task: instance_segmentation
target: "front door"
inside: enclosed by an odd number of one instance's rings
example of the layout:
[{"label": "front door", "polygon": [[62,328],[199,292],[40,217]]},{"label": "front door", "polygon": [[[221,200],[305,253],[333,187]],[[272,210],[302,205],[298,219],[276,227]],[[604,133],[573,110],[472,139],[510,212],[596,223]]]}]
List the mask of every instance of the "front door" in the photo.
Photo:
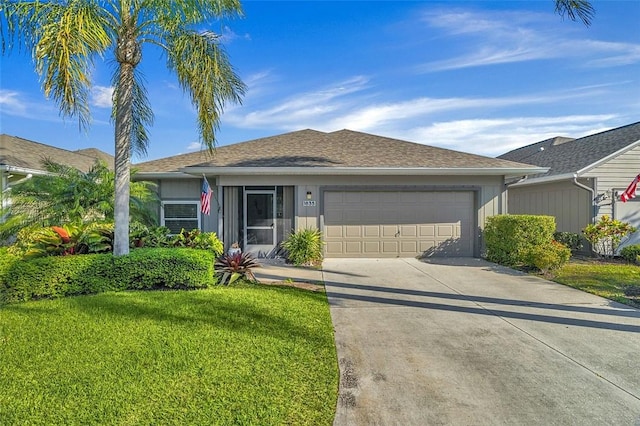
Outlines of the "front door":
[{"label": "front door", "polygon": [[244,251],[252,253],[256,255],[266,255],[274,249],[276,244],[276,229],[275,224],[276,198],[274,190],[245,190],[244,209],[244,219],[245,232]]}]

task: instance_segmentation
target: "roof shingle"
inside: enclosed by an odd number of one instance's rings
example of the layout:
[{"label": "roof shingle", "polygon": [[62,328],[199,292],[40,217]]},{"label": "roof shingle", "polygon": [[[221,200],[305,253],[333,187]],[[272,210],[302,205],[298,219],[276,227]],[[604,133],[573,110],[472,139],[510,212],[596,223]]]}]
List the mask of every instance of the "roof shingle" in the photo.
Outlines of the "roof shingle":
[{"label": "roof shingle", "polygon": [[632,124],[577,139],[564,138],[558,137],[535,143],[506,153],[497,158],[551,168],[548,173],[530,177],[534,178],[575,173],[596,163],[606,157],[625,148],[634,143],[640,141],[640,122]]},{"label": "roof shingle", "polygon": [[98,158],[106,162],[109,167],[113,168],[114,161],[112,156],[100,150],[93,148],[75,151],[71,151],[16,137],[3,134],[0,137],[0,164],[10,166],[35,170],[42,170],[45,159],[61,164],[73,167],[85,172],[90,169]]},{"label": "roof shingle", "polygon": [[308,129],[270,137],[262,138],[216,148],[213,154],[203,151],[144,162],[134,165],[139,172],[174,172],[189,166],[206,167],[314,167],[367,168],[495,168],[522,167],[523,165],[510,161],[471,154],[441,148],[348,130],[344,130],[328,133]]}]

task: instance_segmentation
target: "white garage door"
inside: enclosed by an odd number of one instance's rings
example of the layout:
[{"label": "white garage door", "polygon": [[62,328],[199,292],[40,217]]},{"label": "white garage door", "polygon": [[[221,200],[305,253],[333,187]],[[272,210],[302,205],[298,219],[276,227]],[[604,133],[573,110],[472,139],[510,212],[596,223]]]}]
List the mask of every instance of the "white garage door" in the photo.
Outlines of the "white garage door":
[{"label": "white garage door", "polygon": [[401,192],[369,192],[329,191],[324,194],[324,223],[325,257],[404,257],[427,256],[473,256],[473,247],[474,201],[473,192]]}]

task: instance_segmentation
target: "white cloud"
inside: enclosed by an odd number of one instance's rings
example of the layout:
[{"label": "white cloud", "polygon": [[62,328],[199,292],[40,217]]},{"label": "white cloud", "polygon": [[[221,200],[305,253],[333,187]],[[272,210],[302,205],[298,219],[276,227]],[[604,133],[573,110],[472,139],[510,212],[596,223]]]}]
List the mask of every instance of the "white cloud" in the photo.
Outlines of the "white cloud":
[{"label": "white cloud", "polygon": [[434,123],[428,126],[411,128],[405,130],[397,129],[394,133],[394,137],[440,147],[490,156],[496,156],[516,148],[557,136],[580,137],[599,132],[617,126],[606,124],[612,120],[616,119],[616,115],[608,114],[600,115],[575,115],[552,117],[518,117],[508,118],[455,120]]},{"label": "white cloud", "polygon": [[103,108],[112,108],[112,99],[114,88],[112,87],[107,87],[98,85],[94,85],[91,89],[91,94],[90,105]]},{"label": "white cloud", "polygon": [[251,37],[249,33],[247,33],[240,35],[236,33],[228,26],[224,26],[221,33],[220,38],[223,43],[230,43],[238,39],[251,40]]},{"label": "white cloud", "polygon": [[265,127],[289,130],[310,127],[327,117],[345,108],[345,96],[363,91],[367,86],[369,80],[363,76],[357,76],[314,91],[297,94],[286,98],[282,103],[262,109],[252,111],[243,115],[247,108],[239,108],[225,115],[225,121],[236,126],[256,128]]},{"label": "white cloud", "polygon": [[186,147],[187,151],[193,151],[202,149],[202,145],[201,143],[196,141],[197,142],[192,142]]},{"label": "white cloud", "polygon": [[431,61],[415,67],[416,72],[422,73],[536,60],[581,58],[580,66],[605,67],[631,64],[640,62],[640,45],[636,44],[601,41],[574,37],[568,30],[557,29],[546,31],[533,28],[549,28],[541,23],[541,18],[548,19],[548,16],[530,13],[499,12],[495,13],[464,11],[431,11],[422,15],[422,21],[431,27],[442,30],[446,35],[458,38],[464,37],[466,51],[456,56],[441,60]]},{"label": "white cloud", "polygon": [[3,113],[7,113],[9,115],[23,116],[26,114],[27,106],[25,102],[21,99],[19,92],[4,89],[0,89],[0,106],[2,109]]}]

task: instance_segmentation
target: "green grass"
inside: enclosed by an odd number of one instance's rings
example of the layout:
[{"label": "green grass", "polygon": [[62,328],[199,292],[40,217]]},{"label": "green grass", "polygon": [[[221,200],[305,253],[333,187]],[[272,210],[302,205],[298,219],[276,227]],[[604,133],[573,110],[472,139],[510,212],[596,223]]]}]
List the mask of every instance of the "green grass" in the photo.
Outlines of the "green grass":
[{"label": "green grass", "polygon": [[338,383],[338,372],[331,320],[325,294],[284,287],[246,286],[192,291],[122,292],[0,306],[0,423],[4,425],[19,424],[64,424],[261,425],[292,424],[331,425],[335,411]]},{"label": "green grass", "polygon": [[624,296],[623,288],[628,285],[640,285],[640,267],[632,264],[610,263],[593,261],[591,262],[571,262],[560,269],[556,274],[553,280],[560,283],[619,302],[631,305],[636,307],[640,307],[640,301]]}]

